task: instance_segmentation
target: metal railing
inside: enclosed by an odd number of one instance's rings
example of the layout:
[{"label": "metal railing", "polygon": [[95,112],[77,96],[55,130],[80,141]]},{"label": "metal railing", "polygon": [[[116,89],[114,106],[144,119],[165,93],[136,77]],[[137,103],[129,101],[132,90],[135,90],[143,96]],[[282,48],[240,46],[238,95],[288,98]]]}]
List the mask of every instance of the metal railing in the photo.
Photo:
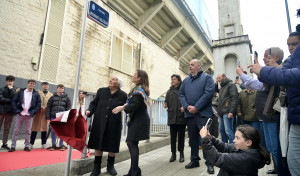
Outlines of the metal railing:
[{"label": "metal railing", "polygon": [[[163,107],[164,100],[156,99],[157,100],[152,100],[152,102],[150,106],[148,108],[148,112],[150,119],[150,135],[168,132],[169,131],[169,127],[167,124],[168,115],[167,114],[167,109]],[[126,119],[126,115],[123,111],[122,114],[122,133],[121,131],[122,136],[121,140],[125,140],[126,138],[127,132]]]}]

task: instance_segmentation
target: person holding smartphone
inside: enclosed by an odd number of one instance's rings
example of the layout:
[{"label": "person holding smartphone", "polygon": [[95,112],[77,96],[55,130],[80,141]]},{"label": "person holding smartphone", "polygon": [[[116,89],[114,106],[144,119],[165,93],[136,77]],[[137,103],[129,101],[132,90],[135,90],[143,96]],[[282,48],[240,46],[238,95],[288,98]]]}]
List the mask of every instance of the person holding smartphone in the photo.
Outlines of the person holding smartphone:
[{"label": "person holding smartphone", "polygon": [[202,140],[202,146],[203,152],[207,157],[208,160],[215,166],[220,168],[218,175],[245,175],[258,176],[258,169],[263,168],[265,164],[269,165],[271,161],[270,154],[264,147],[260,146],[260,134],[255,128],[248,125],[240,125],[235,133],[234,144],[225,143],[221,141],[210,135],[206,126],[201,129],[200,133]]}]

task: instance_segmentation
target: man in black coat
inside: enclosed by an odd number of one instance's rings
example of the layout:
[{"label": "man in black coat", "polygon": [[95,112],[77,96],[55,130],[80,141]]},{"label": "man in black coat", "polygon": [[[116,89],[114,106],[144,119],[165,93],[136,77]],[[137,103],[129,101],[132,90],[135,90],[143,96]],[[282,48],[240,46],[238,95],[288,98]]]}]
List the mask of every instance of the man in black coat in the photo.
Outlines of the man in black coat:
[{"label": "man in black coat", "polygon": [[12,140],[11,150],[10,148],[9,152],[11,152],[15,151],[16,143],[20,129],[21,129],[23,122],[25,123],[25,146],[24,150],[26,151],[30,151],[29,145],[30,143],[31,128],[33,116],[40,110],[41,106],[41,101],[39,93],[34,89],[36,82],[35,80],[28,80],[28,84],[26,90],[25,88],[20,90],[14,97],[11,104],[13,110],[17,115]]},{"label": "man in black coat", "polygon": [[3,122],[4,120],[4,127],[3,140],[3,144],[1,147],[1,148],[9,150],[11,149],[7,146],[8,137],[10,129],[14,114],[11,106],[11,102],[16,92],[16,88],[13,86],[15,79],[15,77],[10,75],[6,77],[6,86],[2,87],[0,90],[0,130]]},{"label": "man in black coat", "polygon": [[[64,93],[64,85],[60,84],[57,87],[57,92],[54,93],[52,97],[48,100],[46,111],[46,119],[51,121],[55,119],[56,117],[56,113],[57,113],[69,110],[71,109],[71,103],[70,99],[66,93]],[[51,129],[52,147],[50,147],[50,151],[54,151],[56,148],[56,139],[57,137],[54,131],[52,130]],[[59,148],[62,152],[63,151],[66,149],[63,147],[63,141],[61,138],[59,144]]]}]

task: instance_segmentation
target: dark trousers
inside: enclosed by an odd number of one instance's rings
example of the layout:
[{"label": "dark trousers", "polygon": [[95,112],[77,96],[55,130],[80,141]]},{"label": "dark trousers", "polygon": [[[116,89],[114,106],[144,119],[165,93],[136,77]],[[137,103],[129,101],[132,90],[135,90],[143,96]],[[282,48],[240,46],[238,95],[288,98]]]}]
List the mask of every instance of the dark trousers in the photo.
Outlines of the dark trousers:
[{"label": "dark trousers", "polygon": [[[30,140],[30,144],[34,145],[37,134],[37,132],[36,131],[32,131],[31,133]],[[46,131],[42,131],[41,134],[42,146],[44,143],[45,145],[47,140],[46,136],[47,132]]]},{"label": "dark trousers", "polygon": [[[206,123],[208,119],[208,117],[188,117],[187,120],[188,131],[189,139],[189,144],[191,148],[191,161],[194,162],[199,162],[200,158],[199,155],[199,133],[203,126],[205,126]],[[204,159],[206,160],[205,164],[208,166],[212,166],[212,165],[206,158],[206,156],[203,152]]]},{"label": "dark trousers", "polygon": [[171,151],[172,153],[176,153],[176,143],[177,133],[178,135],[178,151],[183,152],[184,148],[184,143],[185,133],[186,125],[178,124],[174,124],[170,125],[171,142]]},{"label": "dark trousers", "polygon": [[1,129],[2,124],[4,121],[4,125],[2,126],[4,126],[3,141],[3,145],[6,145],[7,143],[10,129],[13,119],[14,115],[13,114],[9,114],[4,113],[0,114],[0,131]]}]

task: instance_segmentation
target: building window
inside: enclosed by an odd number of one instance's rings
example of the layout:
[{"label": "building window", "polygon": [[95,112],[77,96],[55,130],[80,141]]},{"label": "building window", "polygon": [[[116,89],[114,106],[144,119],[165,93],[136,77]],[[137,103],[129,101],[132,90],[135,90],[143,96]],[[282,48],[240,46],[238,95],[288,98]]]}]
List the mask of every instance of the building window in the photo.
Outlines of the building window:
[{"label": "building window", "polygon": [[47,16],[47,18],[45,30],[45,38],[42,49],[41,62],[39,76],[39,80],[55,83],[56,81],[58,63],[60,52],[60,48],[61,42],[62,32],[64,17],[66,3],[65,0],[50,0],[50,4]]},{"label": "building window", "polygon": [[110,67],[130,75],[132,74],[133,58],[133,47],[122,39],[113,34],[112,37],[110,61]]}]

